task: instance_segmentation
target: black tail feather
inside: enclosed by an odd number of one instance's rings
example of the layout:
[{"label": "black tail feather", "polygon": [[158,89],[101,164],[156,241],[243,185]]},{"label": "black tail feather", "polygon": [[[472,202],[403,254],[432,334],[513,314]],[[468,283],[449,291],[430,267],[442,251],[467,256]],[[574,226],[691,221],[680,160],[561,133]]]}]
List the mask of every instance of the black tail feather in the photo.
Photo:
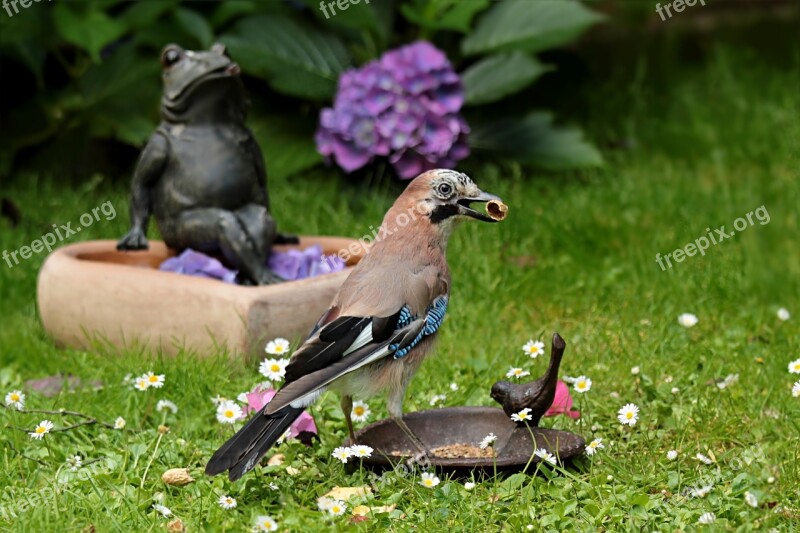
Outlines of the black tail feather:
[{"label": "black tail feather", "polygon": [[256,466],[260,458],[273,446],[286,430],[302,413],[304,409],[289,406],[271,415],[266,415],[260,412],[255,415],[232,437],[221,447],[214,454],[207,464],[205,471],[207,475],[216,475],[228,470],[230,480],[235,481]]}]

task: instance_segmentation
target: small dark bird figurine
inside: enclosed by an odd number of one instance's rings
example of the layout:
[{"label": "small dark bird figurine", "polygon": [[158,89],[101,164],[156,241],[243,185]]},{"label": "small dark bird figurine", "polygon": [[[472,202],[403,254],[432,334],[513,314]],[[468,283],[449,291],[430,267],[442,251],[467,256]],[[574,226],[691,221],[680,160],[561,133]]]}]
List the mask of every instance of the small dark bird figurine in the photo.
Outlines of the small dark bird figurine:
[{"label": "small dark bird figurine", "polygon": [[[327,389],[338,391],[352,442],[356,441],[350,416],[353,397],[367,398],[381,392],[388,392],[387,411],[420,451],[425,452],[424,446],[403,421],[403,401],[406,388],[422,361],[431,351],[436,334],[445,317],[450,293],[450,274],[445,255],[448,240],[457,222],[470,218],[485,222],[495,222],[505,217],[506,206],[494,195],[484,192],[467,175],[451,170],[438,169],[425,172],[410,183],[385,216],[379,237],[342,285],[331,306],[322,316],[304,344],[296,350],[286,368],[285,383],[264,409],[256,414],[212,456],[205,471],[211,476],[227,471],[232,482],[251,470],[297,417]],[[472,208],[472,203],[486,203],[488,216]]]},{"label": "small dark bird figurine", "polygon": [[541,418],[554,402],[559,368],[566,345],[564,339],[556,332],[553,336],[549,366],[545,374],[537,380],[522,384],[513,384],[506,381],[501,381],[494,384],[491,390],[491,395],[494,400],[501,404],[505,413],[509,416],[526,408],[531,409],[530,415],[532,419],[531,426],[538,426]]}]

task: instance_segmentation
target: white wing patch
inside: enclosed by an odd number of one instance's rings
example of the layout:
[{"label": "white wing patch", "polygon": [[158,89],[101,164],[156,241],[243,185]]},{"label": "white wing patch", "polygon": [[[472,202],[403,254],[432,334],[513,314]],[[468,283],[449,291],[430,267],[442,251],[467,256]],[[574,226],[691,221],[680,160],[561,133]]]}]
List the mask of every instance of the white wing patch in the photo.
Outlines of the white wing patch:
[{"label": "white wing patch", "polygon": [[373,341],[372,332],[372,326],[370,325],[365,327],[345,352],[343,352],[343,357],[354,351],[361,348],[366,345]]}]

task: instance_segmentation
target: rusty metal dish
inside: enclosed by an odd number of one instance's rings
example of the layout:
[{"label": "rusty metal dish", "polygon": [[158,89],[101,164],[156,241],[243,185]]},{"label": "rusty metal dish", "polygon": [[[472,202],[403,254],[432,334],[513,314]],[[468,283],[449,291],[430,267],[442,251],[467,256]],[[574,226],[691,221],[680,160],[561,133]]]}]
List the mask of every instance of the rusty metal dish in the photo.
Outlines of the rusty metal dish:
[{"label": "rusty metal dish", "polygon": [[[585,440],[578,435],[566,431],[535,427],[529,429],[512,421],[502,410],[489,407],[452,407],[415,412],[404,416],[404,421],[429,450],[451,445],[462,444],[478,446],[482,439],[492,432],[498,437],[493,446],[497,457],[453,458],[429,457],[431,465],[440,471],[457,475],[467,475],[474,472],[489,474],[495,472],[521,472],[530,461],[528,472],[533,473],[540,458],[531,456],[535,449],[542,447],[557,457],[560,463],[564,464],[585,451]],[[374,470],[383,470],[391,468],[396,464],[405,462],[417,452],[411,442],[399,426],[389,418],[369,425],[356,433],[358,444],[368,445],[374,449],[372,457],[363,460],[364,466]],[[392,452],[408,452],[403,456],[393,455]],[[348,446],[352,444],[349,439],[344,444]],[[531,439],[532,431],[536,446]]]}]

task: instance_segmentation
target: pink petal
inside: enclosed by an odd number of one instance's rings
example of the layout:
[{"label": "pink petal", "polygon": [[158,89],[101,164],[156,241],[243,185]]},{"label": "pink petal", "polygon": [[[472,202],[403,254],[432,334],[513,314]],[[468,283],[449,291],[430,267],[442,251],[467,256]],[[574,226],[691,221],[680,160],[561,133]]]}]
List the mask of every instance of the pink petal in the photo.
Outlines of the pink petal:
[{"label": "pink petal", "polygon": [[[259,411],[265,407],[277,392],[274,388],[264,389],[257,387],[254,390],[246,394],[248,404],[244,410],[246,414],[252,411]],[[316,435],[318,431],[313,418],[310,414],[304,411],[293,424],[289,427],[289,438],[295,438],[304,432]]]},{"label": "pink petal", "polygon": [[296,421],[292,425],[290,428],[290,436],[295,437],[303,432],[308,432],[316,435],[318,432],[313,418],[311,415],[304,411]]},{"label": "pink petal", "polygon": [[544,415],[545,416],[556,416],[560,414],[565,414],[571,418],[576,419],[580,417],[580,412],[576,410],[572,410],[573,400],[570,394],[569,388],[567,384],[560,380],[557,381],[555,398],[552,405]]},{"label": "pink petal", "polygon": [[245,414],[253,410],[257,411],[262,409],[275,395],[277,391],[271,388],[265,390],[258,387],[246,395],[248,405],[245,409]]}]

